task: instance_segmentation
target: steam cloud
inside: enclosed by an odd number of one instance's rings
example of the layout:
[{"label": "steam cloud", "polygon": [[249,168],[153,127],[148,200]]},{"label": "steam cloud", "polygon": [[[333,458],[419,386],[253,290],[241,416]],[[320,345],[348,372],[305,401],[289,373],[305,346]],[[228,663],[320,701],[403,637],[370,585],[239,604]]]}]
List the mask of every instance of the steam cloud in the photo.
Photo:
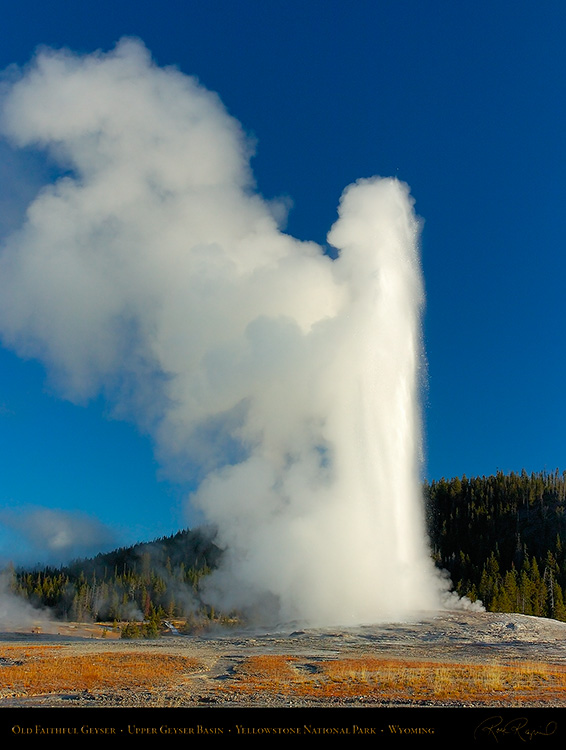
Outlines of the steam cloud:
[{"label": "steam cloud", "polygon": [[125,38],[111,52],[80,56],[65,51],[41,50],[27,69],[6,71],[2,92],[1,132],[16,149],[44,149],[59,167],[59,178],[42,188],[28,205],[24,222],[3,239],[0,263],[0,330],[4,344],[23,356],[41,359],[62,396],[80,402],[103,392],[121,417],[132,419],[153,437],[159,459],[174,478],[198,482],[190,501],[218,530],[218,543],[226,548],[221,568],[210,577],[207,595],[212,604],[240,608],[264,622],[300,620],[313,624],[351,624],[397,618],[439,606],[439,585],[427,550],[418,473],[421,445],[419,386],[421,360],[420,315],[424,299],[418,252],[419,227],[407,186],[393,179],[364,179],[345,189],[328,241],[339,253],[333,261],[316,243],[300,241],[284,233],[277,222],[282,210],[257,193],[250,168],[251,147],[242,130],[215,95],[176,69],[157,67],[141,42]]},{"label": "steam cloud", "polygon": [[11,630],[23,627],[28,627],[41,625],[43,627],[51,622],[50,614],[46,609],[40,610],[34,607],[28,602],[12,593],[10,586],[10,574],[0,573],[0,629],[5,630]]}]

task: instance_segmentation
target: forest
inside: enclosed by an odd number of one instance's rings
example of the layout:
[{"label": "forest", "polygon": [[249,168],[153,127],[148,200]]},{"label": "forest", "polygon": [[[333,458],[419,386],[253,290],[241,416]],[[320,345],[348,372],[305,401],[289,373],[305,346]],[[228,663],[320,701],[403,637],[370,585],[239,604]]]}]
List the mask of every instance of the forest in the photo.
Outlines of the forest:
[{"label": "forest", "polygon": [[[566,553],[563,545],[566,521],[566,472],[528,474],[523,472],[484,477],[443,479],[424,483],[423,489],[431,551],[435,565],[448,573],[457,593],[474,601],[480,600],[488,611],[515,612],[566,621]],[[48,608],[56,618],[71,621],[128,622],[130,626],[122,628],[122,637],[155,636],[163,619],[182,619],[187,631],[195,631],[213,621],[236,622],[238,613],[216,612],[202,602],[199,587],[203,579],[218,563],[222,553],[214,543],[214,533],[211,529],[182,530],[172,536],[80,560],[59,568],[11,569],[7,571],[12,592],[39,608]]]},{"label": "forest", "polygon": [[12,593],[24,599],[38,609],[47,608],[56,619],[65,621],[129,623],[128,627],[122,627],[122,637],[154,636],[158,634],[162,620],[182,618],[188,631],[204,627],[212,620],[227,619],[226,613],[218,613],[201,602],[199,595],[199,581],[218,564],[220,551],[213,541],[213,534],[209,529],[182,530],[175,535],[97,555],[93,558],[74,561],[69,565],[58,568],[46,567],[28,570],[12,567],[6,572]]},{"label": "forest", "polygon": [[448,572],[456,592],[473,600],[479,599],[488,611],[515,612],[566,621],[566,564],[564,542],[566,527],[566,472],[528,474],[523,472],[506,474],[501,472],[489,477],[443,479],[425,484],[424,489],[432,556],[437,566]]}]

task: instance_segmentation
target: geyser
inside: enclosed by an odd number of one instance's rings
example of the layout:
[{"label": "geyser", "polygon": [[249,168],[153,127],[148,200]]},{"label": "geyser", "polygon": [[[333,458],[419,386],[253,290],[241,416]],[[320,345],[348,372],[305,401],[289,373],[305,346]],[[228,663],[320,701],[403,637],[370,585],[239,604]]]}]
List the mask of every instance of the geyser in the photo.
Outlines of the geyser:
[{"label": "geyser", "polygon": [[338,252],[334,261],[318,245],[289,237],[276,223],[280,210],[255,191],[249,165],[251,149],[240,127],[211,92],[175,69],[157,67],[140,41],[123,39],[112,52],[82,56],[44,48],[24,71],[11,71],[2,91],[1,130],[13,147],[42,149],[59,165],[60,176],[36,193],[19,228],[3,238],[0,265],[0,329],[4,345],[41,360],[62,396],[78,402],[103,393],[121,417],[132,419],[152,435],[160,461],[174,479],[194,483],[190,500],[218,530],[218,543],[225,548],[222,567],[209,577],[206,595],[212,604],[242,610],[260,623],[288,621],[336,625],[398,619],[439,605],[439,582],[428,553],[419,480],[421,441],[419,397],[422,358],[420,328],[423,290],[418,251],[419,226],[407,186],[393,179],[363,179],[345,190],[328,241]]}]

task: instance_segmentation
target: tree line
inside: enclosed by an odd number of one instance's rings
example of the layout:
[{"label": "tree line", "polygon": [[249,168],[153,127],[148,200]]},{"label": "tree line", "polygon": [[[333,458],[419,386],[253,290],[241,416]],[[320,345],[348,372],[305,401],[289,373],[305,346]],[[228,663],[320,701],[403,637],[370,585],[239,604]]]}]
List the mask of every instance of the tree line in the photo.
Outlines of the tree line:
[{"label": "tree line", "polygon": [[[563,543],[566,530],[566,472],[528,474],[523,472],[483,477],[442,479],[423,483],[431,554],[436,565],[447,572],[457,593],[474,601],[479,599],[488,611],[516,612],[566,621],[566,551]],[[58,619],[73,621],[128,621],[139,624],[123,631],[133,637],[143,621],[144,635],[155,634],[158,623],[164,619],[183,618],[191,629],[213,619],[233,617],[233,613],[214,612],[200,597],[202,582],[220,561],[221,551],[215,544],[213,531],[207,529],[183,530],[172,536],[114,551],[58,568],[10,570],[10,585],[13,592],[37,607],[48,607]]]},{"label": "tree line", "polygon": [[200,583],[218,563],[220,551],[215,545],[209,532],[197,529],[181,531],[172,536],[98,555],[94,558],[74,561],[69,565],[56,568],[46,567],[29,570],[11,568],[9,585],[12,593],[26,600],[36,608],[48,608],[57,619],[70,621],[129,622],[129,626],[121,630],[124,637],[139,635],[154,636],[161,620],[181,618],[194,626],[215,617],[214,611],[203,603],[200,596]]},{"label": "tree line", "polygon": [[432,554],[436,565],[449,573],[456,592],[473,600],[480,599],[488,611],[516,612],[566,621],[566,552],[564,545],[566,526],[566,472],[542,472],[529,474],[524,470],[519,473],[501,473],[486,477],[442,479],[425,484],[424,489],[428,515],[428,527]]}]

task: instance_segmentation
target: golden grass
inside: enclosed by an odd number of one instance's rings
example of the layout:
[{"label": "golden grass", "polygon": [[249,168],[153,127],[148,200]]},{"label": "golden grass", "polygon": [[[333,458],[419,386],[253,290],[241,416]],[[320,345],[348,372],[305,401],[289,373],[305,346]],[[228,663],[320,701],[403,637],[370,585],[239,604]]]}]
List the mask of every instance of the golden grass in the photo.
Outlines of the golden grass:
[{"label": "golden grass", "polygon": [[264,680],[271,683],[285,682],[289,680],[293,681],[297,681],[297,674],[293,664],[298,660],[294,657],[275,655],[260,655],[247,658],[235,671],[240,680],[248,680],[252,683],[258,680]]},{"label": "golden grass", "polygon": [[529,663],[502,665],[457,664],[370,658],[354,658],[302,663],[297,657],[274,656],[250,657],[236,671],[236,689],[246,695],[265,691],[296,698],[362,700],[375,702],[442,703],[451,702],[467,704],[512,703],[525,704],[566,702],[566,667]]},{"label": "golden grass", "polygon": [[[409,704],[518,705],[566,705],[566,667],[533,662],[509,664],[473,664],[362,657],[318,660],[284,655],[259,655],[246,658],[237,666],[229,679],[210,683],[217,695],[245,701],[250,698],[258,700],[271,695],[288,699],[329,703],[340,701],[380,704],[405,703]],[[198,659],[173,654],[130,651],[123,653],[109,650],[87,654],[77,654],[60,645],[4,646],[0,651],[0,696],[17,695],[42,695],[50,693],[140,690],[148,691],[177,687],[181,690],[179,697],[191,688],[184,684],[189,676],[205,666]]]},{"label": "golden grass", "polygon": [[53,647],[7,647],[0,652],[0,656],[4,661],[4,666],[0,667],[0,692],[33,695],[62,692],[131,689],[149,689],[170,685],[201,666],[198,660],[179,656],[135,653],[121,654],[106,652],[87,655],[66,655]]}]

